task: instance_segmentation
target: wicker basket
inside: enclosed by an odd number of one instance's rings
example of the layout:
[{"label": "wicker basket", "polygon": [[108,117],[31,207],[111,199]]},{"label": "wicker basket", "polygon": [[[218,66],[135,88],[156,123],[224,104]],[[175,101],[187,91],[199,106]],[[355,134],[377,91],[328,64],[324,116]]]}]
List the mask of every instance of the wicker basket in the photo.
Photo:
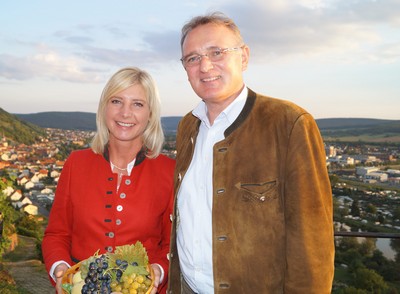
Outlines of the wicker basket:
[{"label": "wicker basket", "polygon": [[[62,284],[72,284],[72,279],[74,274],[79,271],[81,262],[78,263],[66,270],[63,276],[62,280]],[[64,289],[63,288],[63,293],[66,294],[68,294],[68,292]]]},{"label": "wicker basket", "polygon": [[[64,274],[62,280],[62,284],[72,284],[73,275],[77,272],[79,271],[81,262],[78,263],[68,269]],[[150,277],[152,281],[153,281],[148,290],[146,293],[146,294],[150,294],[150,293],[154,286],[154,278],[155,276],[153,268],[149,265],[147,266],[147,270],[150,274]],[[63,288],[63,293],[66,294],[68,294],[68,292],[64,289]]]}]

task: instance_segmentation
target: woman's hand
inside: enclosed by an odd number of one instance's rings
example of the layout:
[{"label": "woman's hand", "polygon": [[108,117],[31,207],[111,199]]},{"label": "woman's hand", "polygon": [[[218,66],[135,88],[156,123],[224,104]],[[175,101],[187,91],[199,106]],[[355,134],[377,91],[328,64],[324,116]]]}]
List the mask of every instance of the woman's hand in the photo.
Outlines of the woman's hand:
[{"label": "woman's hand", "polygon": [[154,272],[154,282],[152,292],[151,290],[150,294],[156,294],[158,290],[158,288],[160,281],[161,273],[160,266],[157,264],[151,264],[151,266]]},{"label": "woman's hand", "polygon": [[60,263],[62,264],[57,265],[54,271],[54,275],[56,279],[56,290],[57,294],[63,294],[62,285],[62,278],[65,272],[68,268],[68,266],[64,263]]}]

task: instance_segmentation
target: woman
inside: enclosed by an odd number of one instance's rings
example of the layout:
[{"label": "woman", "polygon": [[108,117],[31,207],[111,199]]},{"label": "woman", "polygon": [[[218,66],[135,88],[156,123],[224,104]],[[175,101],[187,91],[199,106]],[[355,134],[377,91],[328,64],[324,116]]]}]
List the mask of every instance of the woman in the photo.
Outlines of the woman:
[{"label": "woman", "polygon": [[99,104],[97,115],[97,132],[89,149],[72,152],[65,164],[59,181],[47,228],[43,240],[42,247],[45,264],[58,293],[62,293],[61,282],[64,272],[72,265],[91,256],[98,250],[100,254],[113,251],[117,246],[142,242],[147,251],[151,265],[155,274],[155,288],[152,293],[165,293],[165,285],[167,281],[169,241],[171,223],[170,219],[173,197],[173,172],[175,164],[174,160],[160,154],[164,138],[160,118],[160,101],[155,83],[151,76],[145,71],[133,67],[121,69],[113,75],[104,88]]}]

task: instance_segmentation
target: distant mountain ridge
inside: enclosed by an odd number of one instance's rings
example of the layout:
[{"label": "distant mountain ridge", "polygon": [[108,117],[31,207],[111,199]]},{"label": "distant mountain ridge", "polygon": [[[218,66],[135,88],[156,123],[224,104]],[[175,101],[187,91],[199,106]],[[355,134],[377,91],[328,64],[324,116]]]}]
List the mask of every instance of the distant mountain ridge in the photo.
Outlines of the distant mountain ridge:
[{"label": "distant mountain ridge", "polygon": [[[39,112],[41,113],[23,114],[14,114],[21,119],[44,128],[76,129],[87,130],[96,130],[96,114],[88,112]],[[356,128],[375,127],[379,125],[389,125],[395,123],[400,123],[400,120],[375,119],[367,118],[323,118],[321,119],[316,119],[317,124],[321,130],[326,129],[345,128]],[[162,123],[165,128],[170,131],[176,130],[177,125],[182,116],[168,116],[166,117],[162,117]]]},{"label": "distant mountain ridge", "polygon": [[41,127],[44,128],[67,129],[72,130],[96,130],[96,114],[88,112],[39,112],[41,113],[23,114],[14,114],[19,118]]},{"label": "distant mountain ridge", "polygon": [[379,125],[382,125],[396,123],[400,123],[400,120],[375,119],[367,118],[325,118],[321,119],[316,119],[317,124],[320,129],[351,128],[356,128],[375,127]]},{"label": "distant mountain ridge", "polygon": [[[325,118],[321,119],[315,119],[324,139],[329,140],[348,140],[352,141],[356,140],[367,141],[379,141],[400,142],[400,120],[377,119],[367,118]],[[30,114],[15,114],[19,119],[44,128],[53,128],[75,130],[81,130],[96,131],[96,114],[87,112],[41,112]],[[162,117],[162,123],[164,131],[166,135],[175,135],[178,124],[182,117],[180,116],[169,116],[167,117]]]},{"label": "distant mountain ridge", "polygon": [[[88,112],[56,112],[44,112],[28,114],[14,114],[20,119],[31,123],[44,128],[52,128],[70,130],[77,130],[96,131],[96,114]],[[168,117],[163,117],[161,118],[164,131],[167,134],[174,134],[176,131],[177,125],[179,121],[182,117],[178,116],[170,116]]]}]

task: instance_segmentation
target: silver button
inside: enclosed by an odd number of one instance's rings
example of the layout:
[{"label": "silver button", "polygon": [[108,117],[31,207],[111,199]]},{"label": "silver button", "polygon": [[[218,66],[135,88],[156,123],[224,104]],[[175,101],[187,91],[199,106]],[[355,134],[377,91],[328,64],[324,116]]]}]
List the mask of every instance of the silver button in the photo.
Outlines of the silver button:
[{"label": "silver button", "polygon": [[126,185],[130,185],[131,184],[131,180],[130,179],[126,179],[125,182]]},{"label": "silver button", "polygon": [[109,232],[108,235],[109,238],[114,238],[114,233],[113,232]]},{"label": "silver button", "polygon": [[122,205],[118,205],[117,207],[117,211],[121,212],[123,210],[123,206]]},{"label": "silver button", "polygon": [[112,252],[113,250],[112,246],[109,246],[106,248],[107,252]]},{"label": "silver button", "polygon": [[220,241],[226,241],[228,239],[227,236],[219,236],[218,239]]},{"label": "silver button", "polygon": [[121,200],[122,199],[126,198],[126,194],[125,193],[121,193],[120,196]]},{"label": "silver button", "polygon": [[121,225],[122,221],[119,219],[116,220],[116,225]]}]

